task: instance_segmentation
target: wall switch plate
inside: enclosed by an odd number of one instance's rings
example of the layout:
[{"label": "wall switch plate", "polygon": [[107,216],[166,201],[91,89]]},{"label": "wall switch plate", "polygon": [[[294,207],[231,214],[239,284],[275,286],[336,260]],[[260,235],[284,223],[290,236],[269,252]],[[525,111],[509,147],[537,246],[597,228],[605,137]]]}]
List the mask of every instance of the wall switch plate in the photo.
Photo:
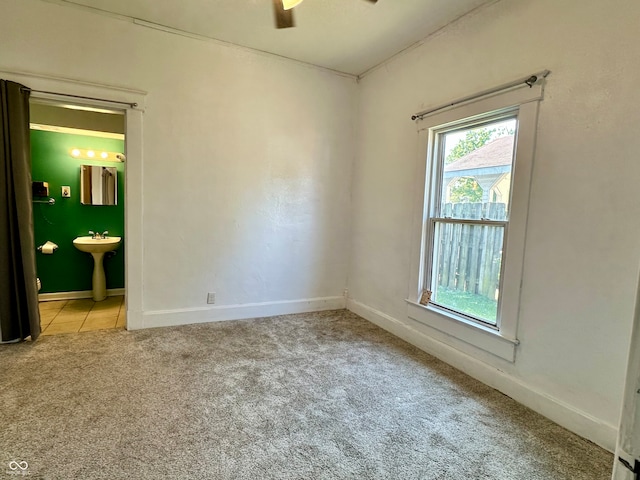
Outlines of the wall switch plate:
[{"label": "wall switch plate", "polygon": [[69,198],[71,197],[71,193],[70,186],[62,186],[61,189],[62,197],[65,198]]},{"label": "wall switch plate", "polygon": [[207,304],[215,304],[215,292],[209,292],[207,296]]}]

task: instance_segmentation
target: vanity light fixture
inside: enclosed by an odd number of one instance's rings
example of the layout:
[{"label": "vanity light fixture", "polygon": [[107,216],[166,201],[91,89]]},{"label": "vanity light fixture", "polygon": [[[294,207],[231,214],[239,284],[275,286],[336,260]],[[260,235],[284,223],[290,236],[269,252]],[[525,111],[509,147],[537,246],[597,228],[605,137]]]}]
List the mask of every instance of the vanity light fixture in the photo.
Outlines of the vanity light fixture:
[{"label": "vanity light fixture", "polygon": [[75,148],[69,150],[70,156],[77,159],[98,160],[113,162],[123,162],[124,155],[118,152],[111,152],[98,150]]}]

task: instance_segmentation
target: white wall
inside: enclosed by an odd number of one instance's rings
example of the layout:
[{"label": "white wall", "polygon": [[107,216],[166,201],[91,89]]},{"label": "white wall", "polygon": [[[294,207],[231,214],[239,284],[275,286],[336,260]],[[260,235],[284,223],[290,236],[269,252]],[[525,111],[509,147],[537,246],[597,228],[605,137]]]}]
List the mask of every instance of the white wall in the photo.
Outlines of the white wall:
[{"label": "white wall", "polygon": [[[347,273],[350,171],[354,149],[356,83],[354,79],[260,53],[163,32],[82,10],[35,0],[0,0],[0,71],[24,71],[146,91],[143,136],[143,288],[142,307],[145,315],[159,313],[146,319],[145,326],[189,322],[305,308],[342,305]],[[208,291],[216,291],[218,306],[295,301],[280,308],[233,312],[233,306],[222,310],[223,314],[205,310]],[[306,299],[330,299],[308,303]]]},{"label": "white wall", "polygon": [[[358,154],[353,173],[352,239],[349,292],[353,309],[480,378],[611,450],[615,444],[615,433],[620,409],[640,256],[640,202],[638,196],[640,136],[640,110],[638,21],[640,17],[640,4],[634,0],[603,2],[572,0],[508,0],[485,7],[440,31],[417,47],[367,74],[361,83]],[[518,336],[521,342],[514,365],[460,344],[450,348],[433,339],[437,333],[408,320],[405,301],[408,289],[414,171],[418,159],[416,126],[408,118],[414,113],[546,69],[552,70],[540,110],[536,160],[534,166]]]}]

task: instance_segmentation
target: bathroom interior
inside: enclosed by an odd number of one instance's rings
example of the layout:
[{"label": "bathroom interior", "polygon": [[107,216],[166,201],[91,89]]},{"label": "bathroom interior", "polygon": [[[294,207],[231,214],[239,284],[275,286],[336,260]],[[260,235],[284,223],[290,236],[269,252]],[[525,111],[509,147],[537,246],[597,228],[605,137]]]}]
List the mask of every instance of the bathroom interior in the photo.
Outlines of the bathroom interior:
[{"label": "bathroom interior", "polygon": [[31,100],[30,109],[34,237],[35,241],[42,335],[65,334],[126,327],[124,231],[125,179],[125,112],[67,104],[56,104],[41,100]]}]

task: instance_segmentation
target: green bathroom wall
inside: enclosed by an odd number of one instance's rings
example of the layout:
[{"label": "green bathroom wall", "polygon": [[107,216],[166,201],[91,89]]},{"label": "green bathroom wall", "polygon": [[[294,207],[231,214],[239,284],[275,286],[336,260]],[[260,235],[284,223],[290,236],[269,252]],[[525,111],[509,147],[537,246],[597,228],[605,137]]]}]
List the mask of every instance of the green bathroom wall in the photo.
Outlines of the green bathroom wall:
[{"label": "green bathroom wall", "polygon": [[[55,199],[55,206],[36,202],[33,206],[35,243],[36,247],[50,241],[58,245],[59,249],[49,256],[36,251],[37,272],[42,284],[41,293],[50,293],[92,290],[93,259],[90,254],[81,252],[73,246],[73,239],[87,234],[90,229],[96,232],[109,231],[110,236],[124,236],[124,164],[73,158],[69,153],[72,148],[93,149],[97,151],[124,152],[124,141],[120,140],[48,131],[31,130],[32,180],[48,182],[50,197]],[[104,165],[117,168],[117,206],[101,206],[83,205],[80,201],[80,165]],[[108,289],[124,288],[124,245],[120,244],[115,254],[105,254],[104,263]],[[71,186],[71,198],[62,198],[61,186]]]}]

